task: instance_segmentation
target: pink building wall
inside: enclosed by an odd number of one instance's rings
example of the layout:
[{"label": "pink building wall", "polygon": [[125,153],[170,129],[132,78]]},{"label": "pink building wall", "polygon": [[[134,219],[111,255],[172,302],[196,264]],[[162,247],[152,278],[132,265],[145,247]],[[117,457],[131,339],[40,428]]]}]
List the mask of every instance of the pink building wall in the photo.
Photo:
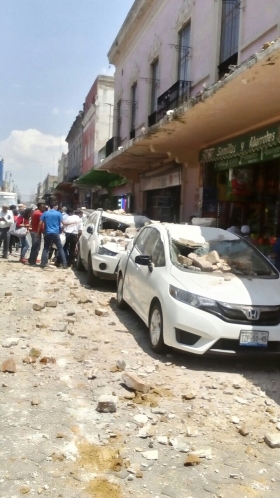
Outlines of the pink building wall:
[{"label": "pink building wall", "polygon": [[[143,127],[148,128],[148,117],[151,113],[151,83],[144,80],[151,78],[151,65],[155,60],[159,59],[159,74],[158,97],[178,81],[178,47],[180,30],[191,22],[189,70],[189,79],[192,83],[191,96],[195,96],[206,82],[209,86],[217,81],[220,49],[222,0],[155,0],[151,2],[147,0],[136,0],[109,52],[109,61],[116,66],[115,81],[115,110],[118,101],[122,100],[120,131],[117,127],[117,119],[115,119],[114,135],[121,137],[123,146],[130,140],[131,122],[131,87],[137,81],[137,93],[136,136],[140,134]],[[240,11],[239,56],[238,64],[240,64],[256,52],[260,51],[264,43],[280,36],[280,0],[242,0],[242,7]],[[199,164],[196,168],[185,168],[182,184],[182,196],[181,217],[182,221],[188,221],[189,217],[196,212],[199,198]],[[134,184],[135,212],[143,210],[143,195],[138,184]],[[129,30],[129,26],[134,16],[133,26]]]},{"label": "pink building wall", "polygon": [[[110,62],[116,65],[115,82],[115,103],[120,99],[127,101],[131,100],[131,85],[137,81],[138,93],[137,99],[138,103],[136,123],[136,135],[140,133],[141,128],[148,125],[148,117],[151,112],[150,103],[151,85],[142,79],[151,77],[151,62],[159,57],[159,79],[158,96],[170,88],[178,79],[178,50],[171,45],[177,45],[179,41],[179,32],[186,23],[191,22],[191,36],[190,79],[192,83],[192,95],[196,95],[204,83],[211,84],[218,80],[217,69],[219,62],[219,20],[221,16],[221,3],[213,0],[156,0],[152,3],[142,2],[146,6],[146,13],[140,12],[138,26],[126,34],[124,42],[119,43],[119,52],[111,58],[109,53]],[[270,41],[280,35],[280,0],[242,0],[240,29],[239,64],[260,49],[265,41]],[[129,140],[131,117],[131,104],[123,102],[122,108],[121,135],[123,142]],[[134,7],[141,2],[136,0]]]},{"label": "pink building wall", "polygon": [[263,1],[247,0],[242,21],[240,43],[241,47],[241,61],[245,60],[251,55],[260,50],[260,47],[266,42],[274,39],[279,36],[280,8],[280,2],[277,0],[267,0]]}]

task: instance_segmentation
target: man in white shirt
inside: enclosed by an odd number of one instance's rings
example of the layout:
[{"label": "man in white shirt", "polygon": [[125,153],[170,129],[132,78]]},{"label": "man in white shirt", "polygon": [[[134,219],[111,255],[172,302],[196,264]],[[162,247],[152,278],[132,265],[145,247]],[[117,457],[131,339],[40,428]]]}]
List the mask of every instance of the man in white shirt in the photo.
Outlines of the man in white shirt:
[{"label": "man in white shirt", "polygon": [[3,240],[3,258],[8,259],[8,233],[11,226],[14,222],[14,218],[13,213],[11,210],[9,210],[7,205],[3,205],[0,211],[0,247],[1,245]]},{"label": "man in white shirt", "polygon": [[68,216],[64,224],[64,230],[66,237],[66,241],[64,245],[64,250],[66,257],[68,266],[74,263],[75,257],[75,251],[77,243],[82,232],[82,228],[83,228],[81,219],[72,209],[68,209]]}]

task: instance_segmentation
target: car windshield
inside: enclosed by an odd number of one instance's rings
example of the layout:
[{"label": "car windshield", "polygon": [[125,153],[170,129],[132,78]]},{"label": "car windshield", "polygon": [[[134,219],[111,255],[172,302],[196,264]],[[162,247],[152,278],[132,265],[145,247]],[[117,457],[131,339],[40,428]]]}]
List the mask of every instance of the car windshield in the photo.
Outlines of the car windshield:
[{"label": "car windshield", "polygon": [[105,217],[102,217],[101,221],[101,225],[100,229],[103,230],[111,230],[115,231],[118,230],[124,232],[130,225],[122,223],[121,222],[117,220],[113,220]]},{"label": "car windshield", "polygon": [[135,231],[143,227],[145,223],[149,223],[149,219],[144,216],[138,215],[113,215],[115,214],[109,215],[107,214],[102,216],[100,230],[109,230],[125,232],[129,228],[134,229]]},{"label": "car windshield", "polygon": [[240,238],[233,240],[222,240],[219,238],[215,240],[210,240],[203,243],[193,243],[190,241],[178,241],[171,238],[171,257],[172,263],[179,267],[182,271],[211,272],[218,275],[228,273],[243,276],[271,278],[278,278],[278,273],[263,255],[251,244],[245,240]]}]

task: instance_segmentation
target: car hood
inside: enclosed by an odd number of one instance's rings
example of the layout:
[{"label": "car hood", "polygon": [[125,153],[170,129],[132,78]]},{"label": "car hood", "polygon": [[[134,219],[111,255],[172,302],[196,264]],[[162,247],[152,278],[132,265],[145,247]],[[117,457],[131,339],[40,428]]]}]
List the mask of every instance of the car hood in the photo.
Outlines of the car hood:
[{"label": "car hood", "polygon": [[103,243],[102,243],[104,238],[101,235],[100,237],[101,247],[105,248],[108,250],[113,252],[117,254],[118,253],[125,251],[127,245],[129,241],[127,238],[127,240],[123,238],[117,237],[116,236],[115,241],[111,240],[107,242]]},{"label": "car hood", "polygon": [[195,294],[221,302],[235,304],[252,305],[250,304],[272,306],[280,304],[280,279],[266,279],[254,278],[250,280],[246,278],[230,274],[226,274],[221,276],[211,274],[187,271],[183,271],[172,265],[171,270],[171,274],[177,281],[179,287]]}]

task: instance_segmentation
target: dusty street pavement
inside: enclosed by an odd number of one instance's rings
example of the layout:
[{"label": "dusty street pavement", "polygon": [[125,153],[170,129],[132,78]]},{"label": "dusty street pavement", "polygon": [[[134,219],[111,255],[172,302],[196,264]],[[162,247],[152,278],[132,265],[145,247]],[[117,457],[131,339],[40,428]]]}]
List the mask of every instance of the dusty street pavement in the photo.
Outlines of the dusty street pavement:
[{"label": "dusty street pavement", "polygon": [[[23,266],[16,262],[0,261],[1,332],[0,363],[2,370],[16,368],[16,373],[0,372],[1,414],[1,439],[0,498],[15,498],[24,495],[49,497],[146,498],[151,496],[161,498],[253,497],[272,498],[280,496],[280,389],[278,360],[271,362],[192,357],[173,352],[166,356],[155,356],[150,352],[146,328],[133,312],[116,310],[114,284],[105,284],[100,291],[85,287],[85,274],[61,270],[47,271]],[[125,387],[124,380],[128,381],[131,372],[139,377],[141,393]],[[111,409],[113,413],[103,413],[104,408]]]}]

